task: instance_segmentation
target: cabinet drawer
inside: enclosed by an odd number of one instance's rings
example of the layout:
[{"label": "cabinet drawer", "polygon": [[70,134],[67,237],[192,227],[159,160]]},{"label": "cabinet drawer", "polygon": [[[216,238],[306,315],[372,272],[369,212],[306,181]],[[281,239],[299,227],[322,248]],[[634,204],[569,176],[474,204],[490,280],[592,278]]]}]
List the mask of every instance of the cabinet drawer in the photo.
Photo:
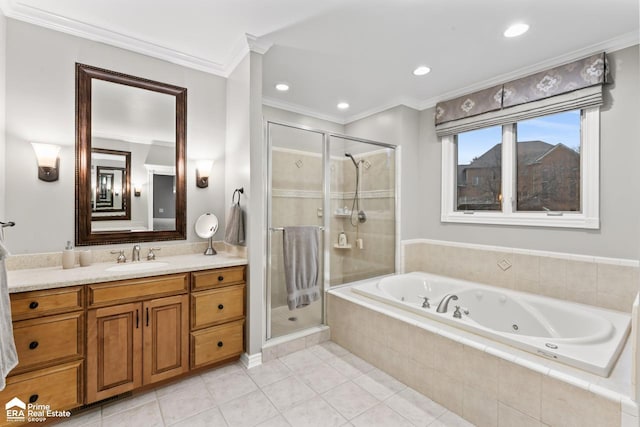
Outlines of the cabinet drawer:
[{"label": "cabinet drawer", "polygon": [[205,291],[193,293],[191,297],[191,325],[192,329],[197,329],[238,319],[244,317],[244,293],[245,285],[243,284]]},{"label": "cabinet drawer", "polygon": [[83,356],[84,316],[82,312],[72,313],[16,322],[13,325],[14,335],[19,362],[14,372],[20,372],[40,364],[51,363],[60,360],[78,358]]},{"label": "cabinet drawer", "polygon": [[232,267],[206,271],[196,272],[192,273],[193,282],[192,287],[193,290],[200,290],[244,282],[244,266],[238,266],[236,267]]},{"label": "cabinet drawer", "polygon": [[240,355],[244,349],[243,340],[244,335],[243,331],[244,319],[219,326],[197,331],[191,333],[191,369],[196,368]]},{"label": "cabinet drawer", "polygon": [[[7,403],[15,397],[27,404],[31,403],[49,405],[51,410],[64,410],[78,407],[83,404],[82,395],[83,386],[82,381],[82,361],[76,361],[7,378],[6,388],[0,392],[0,401]],[[6,417],[0,417],[0,425],[5,425]],[[9,423],[6,425],[15,425],[15,423]]]},{"label": "cabinet drawer", "polygon": [[128,302],[155,297],[187,292],[188,290],[188,273],[171,275],[150,277],[141,279],[135,279],[119,281],[103,284],[88,285],[89,305],[91,307],[109,305],[116,303]]},{"label": "cabinet drawer", "polygon": [[10,294],[12,315],[13,320],[21,320],[39,317],[46,315],[78,310],[83,308],[83,286],[60,288],[56,289],[26,292]]}]

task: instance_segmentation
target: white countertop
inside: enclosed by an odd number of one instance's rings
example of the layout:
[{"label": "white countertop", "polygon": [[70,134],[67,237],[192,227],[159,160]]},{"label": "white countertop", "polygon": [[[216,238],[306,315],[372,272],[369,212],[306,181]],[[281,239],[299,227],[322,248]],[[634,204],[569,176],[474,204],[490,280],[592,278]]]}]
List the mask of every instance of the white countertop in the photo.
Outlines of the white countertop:
[{"label": "white countertop", "polygon": [[[125,264],[107,263],[97,263],[87,267],[76,267],[72,269],[64,269],[60,266],[56,267],[39,268],[8,271],[8,283],[9,293],[15,293],[28,291],[48,289],[87,284],[161,275],[184,272],[242,265],[247,265],[247,259],[222,252],[212,256],[206,256],[202,254],[193,254],[163,257],[159,257],[156,262],[168,264],[157,268],[132,271],[107,271],[108,268],[119,265],[131,264],[131,261]],[[135,264],[150,263],[146,260],[137,262]]]}]

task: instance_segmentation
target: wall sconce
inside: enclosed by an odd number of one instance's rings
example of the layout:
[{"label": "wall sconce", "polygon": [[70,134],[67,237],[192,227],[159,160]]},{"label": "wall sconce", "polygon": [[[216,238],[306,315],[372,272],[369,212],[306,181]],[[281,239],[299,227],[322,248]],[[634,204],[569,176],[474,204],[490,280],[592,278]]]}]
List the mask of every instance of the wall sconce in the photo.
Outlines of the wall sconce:
[{"label": "wall sconce", "polygon": [[48,182],[58,181],[59,176],[59,157],[58,155],[61,147],[57,145],[38,143],[31,143],[36,154],[38,165],[38,179]]},{"label": "wall sconce", "polygon": [[198,188],[208,188],[208,181],[213,164],[213,160],[201,160],[197,162],[196,171],[196,184]]},{"label": "wall sconce", "polygon": [[136,197],[140,197],[141,195],[141,185],[137,183],[134,183],[133,187],[134,189],[134,196]]}]

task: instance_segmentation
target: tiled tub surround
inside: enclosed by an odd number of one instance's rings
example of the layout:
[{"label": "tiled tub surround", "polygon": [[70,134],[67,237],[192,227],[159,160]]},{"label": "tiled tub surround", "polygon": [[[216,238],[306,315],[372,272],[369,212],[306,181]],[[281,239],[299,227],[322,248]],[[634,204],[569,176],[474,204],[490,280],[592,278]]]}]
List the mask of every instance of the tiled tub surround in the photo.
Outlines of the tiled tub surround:
[{"label": "tiled tub surround", "polygon": [[[606,377],[614,365],[626,341],[630,328],[631,316],[625,313],[509,290],[422,272],[414,272],[369,280],[352,288],[353,292],[392,305],[435,321],[444,323],[512,346],[539,355]],[[445,301],[446,295],[451,295],[446,312],[439,313],[436,309],[441,301]],[[429,307],[424,307],[423,298],[428,298],[431,302]],[[456,311],[460,318],[455,318]]]},{"label": "tiled tub surround", "polygon": [[632,304],[639,290],[640,280],[639,261],[547,252],[419,239],[402,242],[402,260],[403,272],[422,271],[491,285],[620,311],[631,312]]},{"label": "tiled tub surround", "polygon": [[354,293],[349,286],[329,291],[328,299],[328,323],[331,329],[332,340],[358,356],[475,424],[482,426],[544,425],[557,426],[638,426],[638,406],[629,398],[631,391],[631,346],[627,344],[609,378],[604,378],[542,358],[471,333],[436,322]]}]

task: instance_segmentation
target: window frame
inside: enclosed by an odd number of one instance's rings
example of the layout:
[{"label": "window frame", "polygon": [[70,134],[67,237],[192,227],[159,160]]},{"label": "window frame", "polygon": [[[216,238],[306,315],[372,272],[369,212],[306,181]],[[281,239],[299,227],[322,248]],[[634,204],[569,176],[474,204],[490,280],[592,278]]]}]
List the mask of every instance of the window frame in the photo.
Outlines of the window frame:
[{"label": "window frame", "polygon": [[580,119],[581,133],[580,170],[581,212],[552,211],[545,212],[517,211],[517,195],[516,122],[502,125],[502,211],[456,211],[457,185],[457,156],[456,135],[441,136],[442,150],[441,197],[441,222],[526,226],[595,229],[600,229],[599,208],[600,123],[599,106],[581,109]]}]

